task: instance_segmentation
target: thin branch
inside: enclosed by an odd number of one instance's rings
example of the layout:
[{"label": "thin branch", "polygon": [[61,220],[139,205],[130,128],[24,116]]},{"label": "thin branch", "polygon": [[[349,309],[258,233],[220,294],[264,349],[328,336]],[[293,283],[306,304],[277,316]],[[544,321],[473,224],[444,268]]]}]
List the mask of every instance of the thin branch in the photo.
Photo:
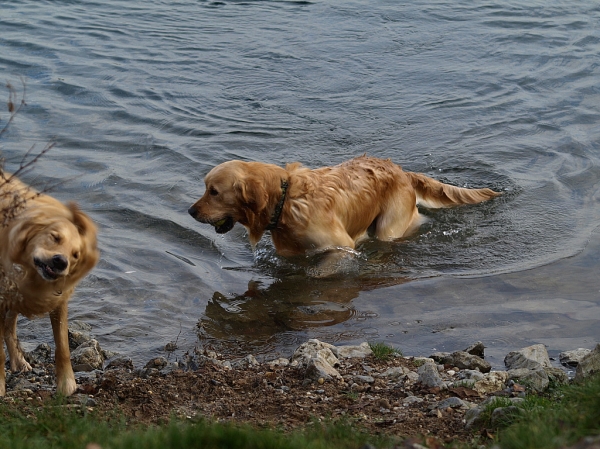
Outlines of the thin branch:
[{"label": "thin branch", "polygon": [[48,143],[38,154],[34,156],[27,162],[27,159],[32,153],[35,147],[35,144],[28,150],[21,160],[19,167],[8,179],[9,183],[13,177],[18,177],[24,173],[32,167],[38,160],[55,146],[55,143]]},{"label": "thin branch", "polygon": [[8,109],[10,116],[6,124],[0,130],[0,136],[2,136],[8,129],[10,125],[16,116],[26,104],[25,100],[26,96],[26,84],[23,78],[20,77],[23,88],[21,99],[17,106],[14,105],[17,103],[18,96],[16,90],[9,81],[6,86],[9,91],[9,98],[7,104]]}]

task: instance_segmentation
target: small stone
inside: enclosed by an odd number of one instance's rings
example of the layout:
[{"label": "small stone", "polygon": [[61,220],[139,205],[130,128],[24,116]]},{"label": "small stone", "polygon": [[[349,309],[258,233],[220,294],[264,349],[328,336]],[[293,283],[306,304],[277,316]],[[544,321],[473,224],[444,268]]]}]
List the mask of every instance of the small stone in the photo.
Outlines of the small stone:
[{"label": "small stone", "polygon": [[433,387],[446,388],[446,385],[443,381],[435,364],[431,363],[426,363],[419,367],[417,372],[419,376],[418,381],[423,385],[427,387]]},{"label": "small stone", "polygon": [[488,373],[491,369],[490,363],[484,360],[480,357],[469,353],[464,351],[458,351],[451,354],[451,365],[452,365],[460,369],[478,370],[483,373]]},{"label": "small stone", "polygon": [[134,370],[133,360],[129,357],[121,356],[116,356],[108,361],[106,365],[106,369],[121,369]]},{"label": "small stone", "polygon": [[536,391],[541,392],[547,388],[549,384],[549,379],[545,370],[540,365],[540,367],[532,369],[523,368],[508,370],[509,379],[517,381],[522,384],[526,384]]},{"label": "small stone", "polygon": [[438,363],[455,367],[459,369],[478,370],[483,373],[488,373],[491,369],[491,365],[480,357],[464,351],[458,351],[451,353],[438,353],[431,355]]},{"label": "small stone", "polygon": [[522,409],[516,406],[509,406],[507,407],[499,407],[493,410],[491,416],[491,423],[494,427],[505,423],[513,417],[521,413]]},{"label": "small stone", "polygon": [[476,382],[476,380],[474,379],[462,379],[452,382],[451,386],[454,387],[462,387],[466,388],[473,389]]},{"label": "small stone", "polygon": [[356,382],[367,383],[374,383],[374,379],[372,376],[356,375],[358,376],[354,376],[354,378]]},{"label": "small stone", "polygon": [[165,345],[164,350],[167,352],[172,352],[176,350],[177,348],[177,344],[174,342],[169,342]]},{"label": "small stone", "polygon": [[289,365],[290,365],[290,361],[288,359],[284,358],[280,358],[267,362],[268,365],[272,367],[285,367]]},{"label": "small stone", "polygon": [[404,376],[405,372],[403,368],[401,367],[392,367],[383,372],[379,374],[379,377],[384,378],[388,378],[392,380],[395,380],[400,378]]},{"label": "small stone", "polygon": [[[433,363],[437,361],[430,357],[413,357],[413,363],[415,363],[415,366],[420,366],[424,364],[425,363]],[[438,361],[438,363],[442,363],[440,362]]]},{"label": "small stone", "polygon": [[477,370],[472,370],[466,369],[459,371],[459,372],[457,376],[459,379],[471,379],[477,381],[484,379],[485,376],[486,375]]},{"label": "small stone", "polygon": [[238,360],[231,364],[232,369],[246,369],[252,367],[258,366],[260,364],[259,363],[256,358],[252,355],[247,355],[247,356],[239,360]]},{"label": "small stone", "polygon": [[410,382],[414,383],[418,381],[419,379],[419,375],[418,373],[413,371],[408,371],[410,372],[406,373],[406,379]]},{"label": "small stone", "polygon": [[81,364],[73,364],[72,367],[74,372],[90,372],[95,370],[97,368],[95,368],[91,365],[88,363],[85,363]]},{"label": "small stone", "polygon": [[448,359],[450,355],[450,353],[448,352],[437,352],[430,355],[431,360],[432,358],[435,362],[440,363],[444,363],[444,360]]},{"label": "small stone", "polygon": [[460,408],[465,407],[465,403],[460,399],[456,397],[450,397],[446,399],[443,399],[445,400],[439,402],[438,407],[439,409],[454,408]]},{"label": "small stone", "polygon": [[11,384],[11,390],[16,391],[31,392],[33,388],[34,390],[35,384],[31,382],[27,380],[22,378],[18,378],[17,381]]},{"label": "small stone", "polygon": [[306,370],[305,375],[306,378],[313,379],[317,381],[321,378],[323,378],[323,381],[328,380],[333,378],[338,379],[342,378],[338,371],[329,364],[323,357],[318,356],[313,358],[309,359]]},{"label": "small stone", "polygon": [[487,394],[504,389],[505,388],[505,384],[508,379],[508,373],[503,371],[491,371],[482,379],[474,383],[473,389],[480,394]]},{"label": "small stone", "polygon": [[380,398],[376,403],[377,406],[384,409],[391,409],[391,406],[390,401],[384,398]]},{"label": "small stone", "polygon": [[53,362],[52,350],[49,344],[45,343],[41,343],[32,351],[24,353],[25,360],[32,365],[44,364]]},{"label": "small stone", "polygon": [[476,342],[465,349],[464,352],[483,358],[484,356],[484,351],[485,347],[483,343],[480,341]]},{"label": "small stone", "polygon": [[544,370],[548,376],[550,381],[559,384],[566,384],[569,382],[569,378],[567,374],[564,370],[560,368],[551,367],[549,368],[544,368]]},{"label": "small stone", "polygon": [[146,364],[144,368],[149,369],[153,368],[159,370],[167,366],[168,362],[166,358],[162,357],[158,357],[151,360]]},{"label": "small stone", "polygon": [[71,353],[71,361],[73,366],[84,366],[88,365],[94,369],[102,369],[104,360],[99,343],[95,339],[91,339],[81,345]]},{"label": "small stone", "polygon": [[71,320],[68,325],[68,334],[69,346],[72,351],[84,343],[92,339],[91,333],[92,327],[91,325],[82,321],[76,320]]},{"label": "small stone", "polygon": [[180,366],[178,362],[169,362],[168,364],[159,371],[161,375],[165,376],[175,371],[180,369]]},{"label": "small stone", "polygon": [[423,402],[423,398],[422,398],[415,396],[409,396],[403,399],[402,400],[402,404],[406,406],[409,405],[416,403],[419,403]]}]

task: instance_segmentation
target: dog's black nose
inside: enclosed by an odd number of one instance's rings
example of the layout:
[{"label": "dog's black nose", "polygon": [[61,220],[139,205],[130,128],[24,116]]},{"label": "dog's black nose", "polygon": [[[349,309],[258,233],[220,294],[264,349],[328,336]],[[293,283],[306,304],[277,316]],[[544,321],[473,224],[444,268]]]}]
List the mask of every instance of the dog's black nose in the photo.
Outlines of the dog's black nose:
[{"label": "dog's black nose", "polygon": [[196,212],[197,212],[194,206],[192,206],[188,209],[188,213],[193,217],[195,217]]},{"label": "dog's black nose", "polygon": [[67,268],[68,264],[68,260],[63,255],[57,254],[52,257],[51,261],[51,265],[52,269],[59,271],[61,271]]}]

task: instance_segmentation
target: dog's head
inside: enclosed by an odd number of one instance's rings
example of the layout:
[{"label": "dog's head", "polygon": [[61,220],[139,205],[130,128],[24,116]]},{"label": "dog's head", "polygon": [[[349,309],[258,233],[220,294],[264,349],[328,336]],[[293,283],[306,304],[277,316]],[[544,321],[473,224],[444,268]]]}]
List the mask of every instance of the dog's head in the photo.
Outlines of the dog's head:
[{"label": "dog's head", "polygon": [[269,221],[271,210],[281,196],[281,179],[285,172],[282,168],[269,164],[233,160],[221,164],[213,168],[205,177],[206,190],[203,196],[188,209],[189,214],[198,221],[214,226],[217,233],[225,233],[231,230],[237,221],[252,231],[262,232]]},{"label": "dog's head", "polygon": [[10,232],[10,256],[12,263],[21,265],[26,269],[31,281],[34,276],[38,281],[55,282],[69,277],[70,283],[75,283],[89,272],[97,263],[99,256],[99,252],[97,248],[96,227],[90,218],[85,214],[73,203],[66,205],[50,203],[32,206],[29,211],[15,219],[15,223]]}]

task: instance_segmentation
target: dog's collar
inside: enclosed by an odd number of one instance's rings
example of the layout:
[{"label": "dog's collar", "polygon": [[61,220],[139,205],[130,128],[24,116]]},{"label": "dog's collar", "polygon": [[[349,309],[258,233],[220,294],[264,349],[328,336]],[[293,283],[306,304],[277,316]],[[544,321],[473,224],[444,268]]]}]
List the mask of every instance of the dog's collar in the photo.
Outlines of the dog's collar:
[{"label": "dog's collar", "polygon": [[277,226],[279,219],[281,215],[288,187],[288,180],[281,180],[281,188],[282,194],[280,199],[278,203],[275,208],[274,212],[269,223],[266,228],[268,230],[274,230]]}]

